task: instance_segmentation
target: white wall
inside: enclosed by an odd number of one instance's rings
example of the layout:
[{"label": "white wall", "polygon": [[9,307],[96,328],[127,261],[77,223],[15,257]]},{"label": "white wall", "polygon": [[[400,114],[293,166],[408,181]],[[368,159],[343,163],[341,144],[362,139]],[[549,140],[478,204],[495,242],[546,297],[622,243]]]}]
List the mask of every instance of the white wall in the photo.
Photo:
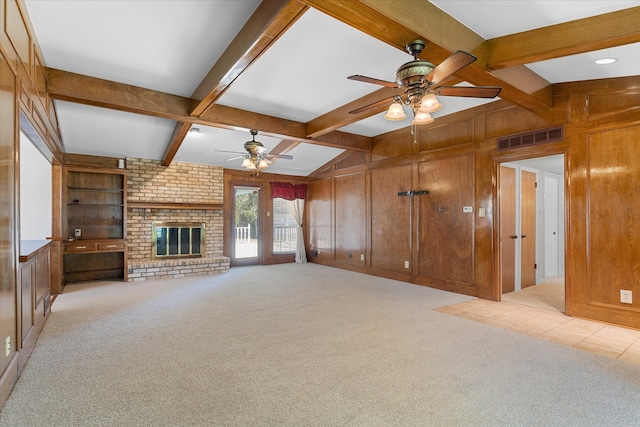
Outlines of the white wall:
[{"label": "white wall", "polygon": [[52,168],[49,162],[26,136],[21,131],[20,140],[20,240],[43,240],[51,235],[52,213]]}]

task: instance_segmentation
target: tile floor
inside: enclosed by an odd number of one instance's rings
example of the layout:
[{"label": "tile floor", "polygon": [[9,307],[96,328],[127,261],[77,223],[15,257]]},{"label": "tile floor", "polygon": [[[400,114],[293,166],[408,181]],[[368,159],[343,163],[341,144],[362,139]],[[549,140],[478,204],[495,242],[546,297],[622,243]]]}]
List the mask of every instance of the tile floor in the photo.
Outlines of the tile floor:
[{"label": "tile floor", "polygon": [[630,329],[587,320],[570,317],[559,312],[502,301],[498,302],[483,300],[472,300],[439,308],[436,311],[461,317],[495,326],[588,351],[640,365],[640,330]]}]

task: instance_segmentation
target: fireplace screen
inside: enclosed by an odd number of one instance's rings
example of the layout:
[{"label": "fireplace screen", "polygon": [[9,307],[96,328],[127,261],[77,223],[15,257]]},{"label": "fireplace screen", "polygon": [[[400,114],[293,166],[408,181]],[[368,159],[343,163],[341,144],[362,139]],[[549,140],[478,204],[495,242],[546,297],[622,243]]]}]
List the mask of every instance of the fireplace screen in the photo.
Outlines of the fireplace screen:
[{"label": "fireplace screen", "polygon": [[205,227],[203,223],[169,223],[153,222],[152,245],[153,250],[152,259],[158,258],[201,257],[204,245],[204,229]]}]

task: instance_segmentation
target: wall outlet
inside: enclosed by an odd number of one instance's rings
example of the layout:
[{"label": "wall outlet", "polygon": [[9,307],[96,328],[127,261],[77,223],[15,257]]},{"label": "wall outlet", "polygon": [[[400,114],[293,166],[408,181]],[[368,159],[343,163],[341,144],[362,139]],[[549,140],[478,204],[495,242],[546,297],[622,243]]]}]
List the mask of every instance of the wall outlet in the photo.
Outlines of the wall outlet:
[{"label": "wall outlet", "polygon": [[620,290],[620,301],[621,303],[625,303],[632,304],[632,291],[630,290]]},{"label": "wall outlet", "polygon": [[363,254],[362,253],[360,258],[362,262],[363,261],[365,260],[365,255]]},{"label": "wall outlet", "polygon": [[81,236],[81,229],[75,229],[75,233],[74,233],[76,238],[82,237]]},{"label": "wall outlet", "polygon": [[410,263],[409,265],[409,261],[405,261],[404,263],[404,267],[405,269],[409,269]]},{"label": "wall outlet", "polygon": [[9,336],[7,336],[5,340],[5,357],[10,355],[11,351],[11,337]]}]

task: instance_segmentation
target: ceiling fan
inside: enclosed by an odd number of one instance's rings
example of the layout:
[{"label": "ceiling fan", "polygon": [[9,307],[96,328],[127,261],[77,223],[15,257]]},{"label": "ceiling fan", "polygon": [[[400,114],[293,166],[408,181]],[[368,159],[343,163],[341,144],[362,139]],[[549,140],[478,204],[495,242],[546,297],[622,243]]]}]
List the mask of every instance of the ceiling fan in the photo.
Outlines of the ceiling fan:
[{"label": "ceiling fan", "polygon": [[[290,155],[266,153],[268,152],[261,142],[254,140],[259,131],[251,129],[250,132],[253,140],[245,142],[243,146],[247,153],[238,152],[234,152],[242,155],[226,160],[231,161],[239,159],[244,159],[241,166],[249,170],[255,170],[260,171],[266,169],[271,163],[271,159],[285,159],[290,160],[294,157]],[[229,151],[216,150],[222,152],[231,152]]]},{"label": "ceiling fan", "polygon": [[412,124],[425,124],[434,121],[430,113],[442,109],[442,104],[437,100],[436,95],[465,97],[488,98],[495,98],[500,92],[502,87],[488,86],[472,86],[468,87],[452,86],[443,86],[442,83],[452,75],[466,66],[477,60],[476,56],[464,51],[456,51],[438,66],[428,61],[418,59],[418,55],[422,52],[425,46],[425,42],[421,40],[414,40],[407,44],[406,49],[415,59],[402,65],[395,73],[396,82],[391,82],[360,75],[351,75],[348,79],[371,83],[399,89],[398,94],[350,111],[352,115],[393,101],[384,117],[388,120],[395,121],[404,120],[406,116],[402,106],[410,106],[414,115]]}]

